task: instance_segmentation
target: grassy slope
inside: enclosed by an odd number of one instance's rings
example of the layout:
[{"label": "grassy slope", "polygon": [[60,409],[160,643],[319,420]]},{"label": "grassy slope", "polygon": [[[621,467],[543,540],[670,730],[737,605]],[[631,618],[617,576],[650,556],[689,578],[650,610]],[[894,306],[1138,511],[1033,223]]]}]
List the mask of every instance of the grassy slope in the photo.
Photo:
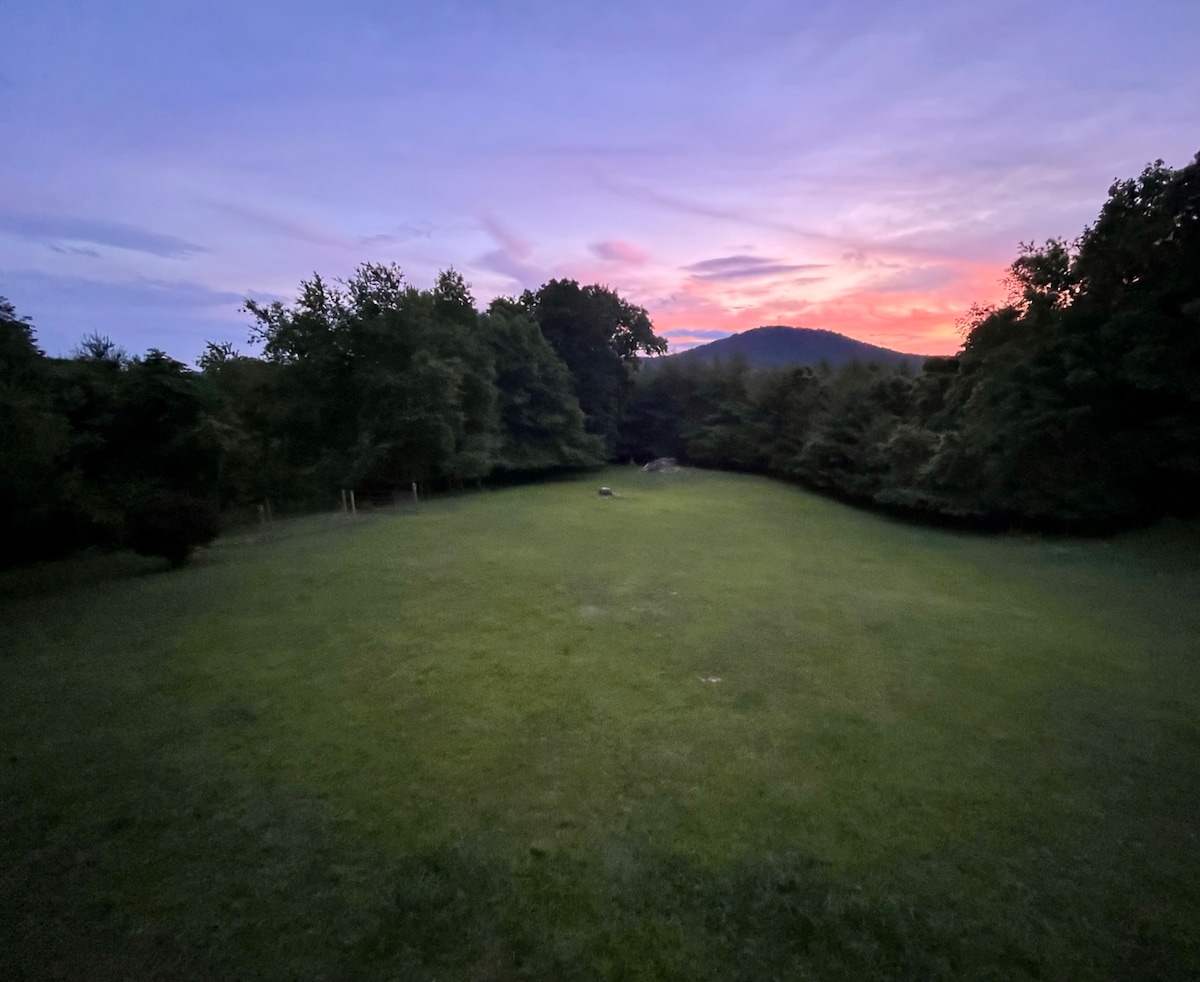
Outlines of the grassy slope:
[{"label": "grassy slope", "polygon": [[1195,526],[1165,528],[1108,542],[978,539],[897,525],[762,479],[694,472],[669,478],[616,469],[603,477],[622,497],[598,499],[597,478],[436,502],[415,516],[289,522],[270,541],[225,540],[190,568],[161,575],[134,558],[68,565],[7,579],[0,614],[0,976],[352,978],[1193,978],[1197,972],[1198,872],[1200,544]]}]

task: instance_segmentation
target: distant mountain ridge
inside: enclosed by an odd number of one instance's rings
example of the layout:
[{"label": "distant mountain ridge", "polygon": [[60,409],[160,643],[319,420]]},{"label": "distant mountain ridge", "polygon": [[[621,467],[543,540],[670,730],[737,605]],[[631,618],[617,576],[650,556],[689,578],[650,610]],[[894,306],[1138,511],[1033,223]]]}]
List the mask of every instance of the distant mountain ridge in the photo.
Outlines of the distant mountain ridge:
[{"label": "distant mountain ridge", "polygon": [[906,353],[856,340],[833,331],[777,325],[756,328],[670,355],[665,358],[680,361],[712,361],[743,355],[752,368],[761,368],[800,365],[814,366],[824,361],[834,369],[854,359],[892,365],[908,362],[913,369],[920,369],[926,356]]}]

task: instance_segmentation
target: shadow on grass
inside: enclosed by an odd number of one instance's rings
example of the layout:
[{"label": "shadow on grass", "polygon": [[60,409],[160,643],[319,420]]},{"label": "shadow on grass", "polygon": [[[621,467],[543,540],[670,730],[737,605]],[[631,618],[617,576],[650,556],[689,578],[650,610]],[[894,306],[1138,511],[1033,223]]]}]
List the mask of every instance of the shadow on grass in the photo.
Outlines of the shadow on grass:
[{"label": "shadow on grass", "polygon": [[1036,904],[1018,904],[992,922],[935,893],[905,891],[882,879],[849,880],[803,854],[776,854],[718,869],[620,837],[609,838],[582,852],[510,856],[482,842],[463,842],[398,856],[345,832],[325,800],[253,787],[159,785],[135,809],[74,819],[32,807],[0,824],[21,857],[0,878],[0,973],[5,979],[352,979],[475,980],[728,979],[919,980],[1079,978],[1180,980],[1195,977],[1196,951],[1156,936],[1152,926],[1091,923],[1085,914],[1067,924],[1038,922]]},{"label": "shadow on grass", "polygon": [[89,550],[71,557],[12,568],[0,572],[0,600],[25,598],[62,592],[125,580],[169,570],[167,563],[160,558],[140,556],[130,551],[115,551]]},{"label": "shadow on grass", "polygon": [[1195,952],[1156,936],[1149,926],[1110,925],[1110,944],[1069,949],[1051,932],[1030,931],[1028,911],[1015,912],[1014,922],[986,923],[948,902],[894,894],[883,881],[849,882],[802,854],[779,854],[721,869],[710,869],[681,856],[650,850],[630,854],[625,875],[608,873],[598,885],[593,862],[556,857],[513,871],[475,852],[459,848],[410,857],[388,870],[390,903],[376,935],[359,948],[365,962],[399,965],[413,978],[726,979],[918,980],[1079,978],[1182,979],[1193,977]]},{"label": "shadow on grass", "polygon": [[339,538],[369,522],[392,515],[381,510],[358,518],[326,514],[281,519],[267,526],[249,525],[228,530],[209,546],[197,548],[181,567],[173,567],[162,558],[142,556],[127,549],[89,549],[65,558],[34,563],[0,570],[0,602],[64,593],[92,587],[111,585],[145,576],[170,573],[224,562],[231,552],[251,546],[266,546],[294,539],[311,539],[319,548],[328,538]]}]

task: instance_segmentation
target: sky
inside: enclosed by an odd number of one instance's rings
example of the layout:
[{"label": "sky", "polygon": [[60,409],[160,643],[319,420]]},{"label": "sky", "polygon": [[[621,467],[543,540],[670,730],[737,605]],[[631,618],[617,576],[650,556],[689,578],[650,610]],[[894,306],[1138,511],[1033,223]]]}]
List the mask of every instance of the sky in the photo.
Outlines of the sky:
[{"label": "sky", "polygon": [[1155,158],[1182,167],[1200,150],[1200,5],[1193,0],[915,0],[880,2],[459,0],[366,2],[5,0],[0,6],[0,293],[31,319],[46,353],[65,355],[88,333],[105,334],[134,355],[154,346],[191,363],[211,340],[250,351],[244,299],[289,301],[311,274],[346,278],[362,262],[394,262],[422,289],[448,266],[464,274],[479,304],[563,277],[604,284],[645,308],[674,351],[766,323],[822,328],[911,353],[950,353],[961,344],[955,325],[971,305],[1004,298],[1003,275],[1022,242],[1077,236],[1098,213],[1112,181],[1134,176]]}]

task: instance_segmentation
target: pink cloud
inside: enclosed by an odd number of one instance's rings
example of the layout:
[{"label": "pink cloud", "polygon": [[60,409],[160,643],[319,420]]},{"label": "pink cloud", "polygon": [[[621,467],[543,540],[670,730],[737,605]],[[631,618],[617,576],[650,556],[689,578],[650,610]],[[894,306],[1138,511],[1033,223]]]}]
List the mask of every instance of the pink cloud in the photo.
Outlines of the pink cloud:
[{"label": "pink cloud", "polygon": [[[745,255],[732,255],[713,258],[693,263],[684,267],[693,280],[723,282],[784,277],[794,278],[794,274],[827,269],[826,263],[786,263],[776,259]],[[823,279],[823,275],[815,277],[808,276],[806,281],[813,282]]]},{"label": "pink cloud", "polygon": [[641,266],[645,264],[648,258],[648,254],[637,246],[629,242],[621,240],[606,240],[593,244],[590,248],[593,254],[602,260],[632,266]]},{"label": "pink cloud", "polygon": [[530,260],[533,254],[532,245],[494,218],[488,216],[481,219],[480,224],[500,247],[475,258],[473,265],[502,276],[517,283],[523,288],[536,289],[545,278],[544,271]]}]

